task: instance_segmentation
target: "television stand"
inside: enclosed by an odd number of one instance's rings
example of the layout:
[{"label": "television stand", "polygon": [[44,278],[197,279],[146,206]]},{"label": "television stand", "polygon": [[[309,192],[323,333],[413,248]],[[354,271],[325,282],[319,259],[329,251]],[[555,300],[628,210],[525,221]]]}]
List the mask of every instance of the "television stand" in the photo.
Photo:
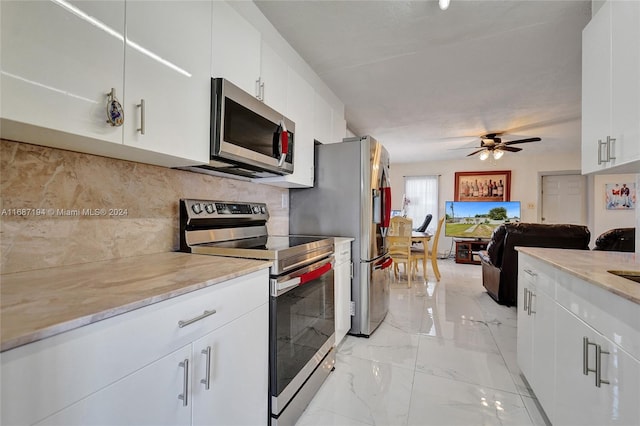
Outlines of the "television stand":
[{"label": "television stand", "polygon": [[474,264],[478,265],[481,263],[479,258],[477,252],[482,250],[486,250],[488,244],[487,240],[454,239],[456,244],[455,255],[455,262],[465,264]]}]

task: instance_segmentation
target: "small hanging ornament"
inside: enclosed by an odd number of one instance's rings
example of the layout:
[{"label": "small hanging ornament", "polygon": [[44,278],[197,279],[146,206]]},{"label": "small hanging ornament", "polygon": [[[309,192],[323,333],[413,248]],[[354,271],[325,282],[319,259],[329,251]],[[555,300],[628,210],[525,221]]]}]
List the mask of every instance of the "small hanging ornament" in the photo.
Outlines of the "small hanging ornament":
[{"label": "small hanging ornament", "polygon": [[115,90],[113,87],[110,92],[107,96],[107,121],[111,126],[118,127],[122,125],[124,121],[123,109],[120,103],[117,99],[115,94]]}]

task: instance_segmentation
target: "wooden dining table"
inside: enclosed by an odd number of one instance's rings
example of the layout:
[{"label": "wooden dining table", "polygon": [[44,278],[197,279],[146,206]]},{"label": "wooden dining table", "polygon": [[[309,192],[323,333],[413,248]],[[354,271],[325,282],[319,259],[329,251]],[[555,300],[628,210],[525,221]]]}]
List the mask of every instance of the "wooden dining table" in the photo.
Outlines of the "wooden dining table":
[{"label": "wooden dining table", "polygon": [[[424,250],[423,263],[423,273],[426,278],[426,262],[428,254],[428,243],[433,235],[427,232],[412,231],[411,240],[413,244],[413,242],[422,244]],[[432,263],[436,260],[432,259]]]}]

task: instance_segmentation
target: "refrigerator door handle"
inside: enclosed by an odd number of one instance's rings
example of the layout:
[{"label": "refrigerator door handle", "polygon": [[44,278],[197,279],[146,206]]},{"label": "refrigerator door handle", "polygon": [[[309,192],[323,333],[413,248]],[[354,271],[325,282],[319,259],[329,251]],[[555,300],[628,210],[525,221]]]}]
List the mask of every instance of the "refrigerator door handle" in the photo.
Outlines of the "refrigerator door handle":
[{"label": "refrigerator door handle", "polygon": [[381,224],[382,220],[382,199],[380,190],[372,189],[372,199],[373,207],[372,205],[373,218],[372,223]]}]

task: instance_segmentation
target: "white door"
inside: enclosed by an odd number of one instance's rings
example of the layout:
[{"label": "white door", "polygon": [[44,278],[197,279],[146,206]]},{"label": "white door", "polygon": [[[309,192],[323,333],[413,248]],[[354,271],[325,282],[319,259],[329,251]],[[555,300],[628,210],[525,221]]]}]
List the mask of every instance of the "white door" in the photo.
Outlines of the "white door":
[{"label": "white door", "polygon": [[541,222],[547,224],[573,224],[586,225],[586,177],[578,174],[572,175],[548,175],[542,177],[542,193]]}]

